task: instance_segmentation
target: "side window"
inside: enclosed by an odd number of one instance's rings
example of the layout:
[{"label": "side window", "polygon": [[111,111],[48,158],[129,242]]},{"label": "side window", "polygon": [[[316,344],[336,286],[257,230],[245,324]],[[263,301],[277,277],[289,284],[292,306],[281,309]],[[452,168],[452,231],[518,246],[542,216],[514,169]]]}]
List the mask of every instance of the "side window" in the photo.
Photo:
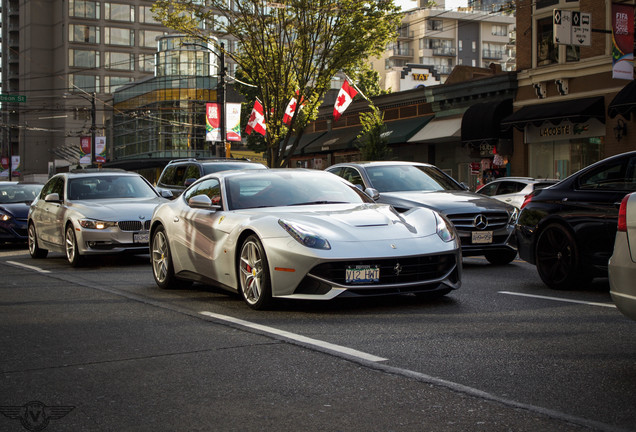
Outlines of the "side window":
[{"label": "side window", "polygon": [[583,175],[579,178],[579,188],[587,190],[593,189],[596,190],[629,190],[634,184],[634,166],[635,162],[631,159],[622,159],[617,161],[611,165],[603,165]]},{"label": "side window", "polygon": [[54,191],[55,185],[59,178],[60,177],[55,177],[51,179],[43,186],[43,187],[39,196],[43,199],[48,195],[55,192]]},{"label": "side window", "polygon": [[200,177],[200,173],[199,166],[197,165],[188,165],[186,170],[185,171],[182,184],[181,182],[180,184],[185,186],[185,182],[190,179],[197,179]]},{"label": "side window", "polygon": [[52,193],[58,193],[60,200],[64,200],[65,196],[64,185],[64,181],[63,177],[58,177],[53,185],[53,188]]},{"label": "side window", "polygon": [[362,177],[356,169],[348,167],[343,170],[341,177],[355,185],[358,185],[364,188],[364,183]]},{"label": "side window", "polygon": [[479,193],[483,194],[487,196],[492,196],[496,194],[498,184],[496,183],[492,183],[486,185],[479,190]]},{"label": "side window", "polygon": [[332,173],[341,177],[342,177],[342,169],[340,166],[339,168],[327,169],[328,172]]},{"label": "side window", "polygon": [[523,187],[524,186],[522,183],[507,181],[505,181],[500,184],[498,191],[498,194],[507,194],[516,193],[520,191]]},{"label": "side window", "polygon": [[175,166],[171,166],[166,168],[160,180],[160,184],[167,185],[174,185],[175,183],[175,178],[176,168]]},{"label": "side window", "polygon": [[171,182],[170,185],[183,186],[185,181],[185,177],[184,177],[187,166],[185,165],[175,166],[175,173],[172,184]]},{"label": "side window", "polygon": [[210,179],[203,181],[188,190],[184,195],[186,202],[188,202],[193,197],[200,195],[207,195],[211,200],[213,205],[222,205],[221,200],[221,193],[219,181],[216,179]]}]

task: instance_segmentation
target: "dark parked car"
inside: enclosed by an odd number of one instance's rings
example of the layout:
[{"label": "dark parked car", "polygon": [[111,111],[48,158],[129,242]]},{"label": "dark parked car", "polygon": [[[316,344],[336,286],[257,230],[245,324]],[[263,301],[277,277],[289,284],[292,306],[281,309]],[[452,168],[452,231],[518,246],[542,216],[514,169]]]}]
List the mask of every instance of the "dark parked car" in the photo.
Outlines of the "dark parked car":
[{"label": "dark parked car", "polygon": [[5,182],[0,182],[0,243],[19,243],[27,241],[27,218],[30,204],[40,192],[42,188],[42,184],[16,182],[7,181]]},{"label": "dark parked car", "polygon": [[469,191],[466,186],[456,181],[434,165],[414,162],[395,162],[364,162],[335,164],[326,170],[342,177],[364,190],[379,202],[392,205],[400,213],[416,207],[424,207],[439,211],[453,222],[460,238],[463,256],[474,256],[483,255],[492,264],[506,264],[514,260],[517,254],[514,236],[514,226],[518,213],[517,208],[498,200]]},{"label": "dark parked car", "polygon": [[216,158],[214,159],[181,159],[170,161],[163,170],[157,182],[157,190],[168,190],[172,192],[174,199],[178,196],[190,185],[202,176],[217,172],[232,170],[267,169],[263,164],[243,159]]},{"label": "dark parked car", "polygon": [[636,151],[610,157],[584,168],[553,186],[533,192],[525,199],[518,221],[516,231],[520,258],[535,265],[542,280],[550,287],[556,289],[569,289],[584,285],[594,278],[607,276],[608,262],[613,250],[617,227],[618,211],[623,197],[636,189]]}]

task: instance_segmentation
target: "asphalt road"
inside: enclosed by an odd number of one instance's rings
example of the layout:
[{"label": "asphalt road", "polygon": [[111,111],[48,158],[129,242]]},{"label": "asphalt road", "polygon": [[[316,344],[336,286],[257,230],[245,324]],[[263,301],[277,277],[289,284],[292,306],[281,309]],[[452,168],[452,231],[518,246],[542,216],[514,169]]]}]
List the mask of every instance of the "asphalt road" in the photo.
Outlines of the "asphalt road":
[{"label": "asphalt road", "polygon": [[70,268],[60,253],[43,260],[32,260],[23,248],[0,249],[0,270],[4,282],[0,287],[0,371],[0,431],[36,430],[57,431],[199,430],[442,431],[636,430],[636,323],[622,316],[612,305],[605,279],[582,291],[553,291],[543,286],[533,267],[520,261],[498,268],[479,258],[465,259],[463,288],[437,301],[418,300],[411,296],[326,302],[282,302],[268,312],[251,311],[238,297],[212,287],[195,285],[189,290],[161,291],[155,286],[147,256],[93,259],[84,268]]}]

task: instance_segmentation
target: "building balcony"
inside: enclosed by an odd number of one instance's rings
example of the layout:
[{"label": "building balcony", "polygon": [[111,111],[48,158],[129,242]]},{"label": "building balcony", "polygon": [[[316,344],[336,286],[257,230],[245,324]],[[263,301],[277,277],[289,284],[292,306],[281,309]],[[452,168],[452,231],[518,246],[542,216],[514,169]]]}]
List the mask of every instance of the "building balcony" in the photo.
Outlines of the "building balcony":
[{"label": "building balcony", "polygon": [[502,60],[504,55],[504,52],[499,50],[482,50],[482,58],[487,59]]},{"label": "building balcony", "polygon": [[406,39],[411,40],[414,38],[414,32],[409,30],[410,29],[400,28],[402,29],[398,29],[398,33],[397,38],[402,40]]},{"label": "building balcony", "polygon": [[440,56],[455,57],[456,55],[456,48],[452,47],[440,47],[438,48],[433,48],[432,52],[434,56]]},{"label": "building balcony", "polygon": [[390,58],[394,58],[398,57],[403,58],[412,58],[413,56],[413,49],[403,48],[394,47],[393,49],[392,47]]}]

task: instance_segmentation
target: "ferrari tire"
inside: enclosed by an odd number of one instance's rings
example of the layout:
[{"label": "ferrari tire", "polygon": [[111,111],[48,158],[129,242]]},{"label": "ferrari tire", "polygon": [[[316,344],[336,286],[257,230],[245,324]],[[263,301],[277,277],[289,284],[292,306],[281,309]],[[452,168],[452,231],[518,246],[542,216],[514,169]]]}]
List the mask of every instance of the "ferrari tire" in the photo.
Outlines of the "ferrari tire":
[{"label": "ferrari tire", "polygon": [[271,281],[268,264],[264,248],[257,236],[251,234],[243,243],[241,247],[238,264],[239,286],[239,290],[241,295],[244,300],[252,309],[259,310],[265,309],[271,305],[272,301]]},{"label": "ferrari tire", "polygon": [[66,228],[65,233],[65,247],[66,257],[68,261],[73,267],[77,267],[82,265],[84,260],[82,256],[80,255],[76,237],[73,225],[69,223]]},{"label": "ferrari tire", "polygon": [[28,246],[29,252],[31,257],[35,259],[40,259],[45,258],[48,254],[48,250],[40,248],[37,239],[37,235],[34,223],[30,223],[28,227],[28,232],[27,230],[28,238]]},{"label": "ferrari tire", "polygon": [[163,226],[159,226],[153,233],[150,243],[150,250],[152,267],[154,280],[159,287],[163,289],[170,289],[183,288],[191,285],[192,282],[178,279],[175,275],[170,248],[165,230]]},{"label": "ferrari tire", "polygon": [[545,284],[554,289],[561,290],[578,288],[589,283],[591,278],[582,263],[578,246],[572,233],[560,224],[553,223],[545,227],[540,233],[537,239],[535,251],[535,261],[539,275]]}]

